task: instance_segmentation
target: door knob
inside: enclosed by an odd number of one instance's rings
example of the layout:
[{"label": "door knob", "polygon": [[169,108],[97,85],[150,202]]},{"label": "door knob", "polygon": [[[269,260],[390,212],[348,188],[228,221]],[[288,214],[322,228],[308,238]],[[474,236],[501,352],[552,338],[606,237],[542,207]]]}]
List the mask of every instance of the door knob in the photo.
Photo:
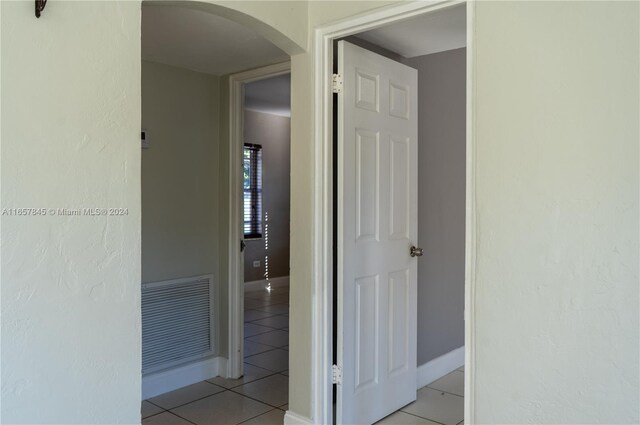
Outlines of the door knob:
[{"label": "door knob", "polygon": [[418,247],[412,246],[411,245],[410,252],[410,256],[413,257],[419,257],[423,256],[423,249]]}]

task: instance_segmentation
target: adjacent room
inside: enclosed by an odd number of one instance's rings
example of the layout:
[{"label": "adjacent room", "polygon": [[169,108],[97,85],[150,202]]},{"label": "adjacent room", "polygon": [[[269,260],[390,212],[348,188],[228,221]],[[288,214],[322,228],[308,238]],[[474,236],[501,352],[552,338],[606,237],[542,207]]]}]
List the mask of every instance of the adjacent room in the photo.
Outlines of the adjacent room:
[{"label": "adjacent room", "polygon": [[[230,81],[241,73],[287,62],[289,56],[256,33],[222,17],[196,9],[145,3],[142,10],[142,415],[142,424],[198,424],[282,421],[288,401],[288,350],[290,162],[290,72],[268,78],[256,77],[240,85],[244,93],[237,117],[230,101]],[[244,303],[244,323],[231,321],[230,294],[240,293],[239,303]],[[236,249],[230,249],[231,222],[243,223]],[[242,123],[238,149],[230,136],[230,118]],[[237,280],[229,278],[229,263],[244,263]],[[233,185],[231,161],[238,161],[238,186]],[[241,342],[237,350],[230,347],[233,336]],[[235,198],[243,205],[239,208],[231,208]],[[238,356],[240,360],[236,367],[229,366]]]}]

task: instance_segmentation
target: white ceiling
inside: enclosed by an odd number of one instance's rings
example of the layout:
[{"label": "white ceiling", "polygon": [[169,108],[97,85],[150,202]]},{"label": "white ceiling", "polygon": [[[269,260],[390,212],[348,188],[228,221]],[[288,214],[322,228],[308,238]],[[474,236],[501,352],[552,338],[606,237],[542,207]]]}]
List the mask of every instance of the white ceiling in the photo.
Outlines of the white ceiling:
[{"label": "white ceiling", "polygon": [[358,34],[357,37],[408,58],[460,48],[466,46],[466,11],[465,4],[444,9],[439,11],[416,17],[405,21]]},{"label": "white ceiling", "polygon": [[285,116],[290,116],[290,91],[291,82],[290,73],[249,83],[245,84],[244,90],[245,96],[245,109]]},{"label": "white ceiling", "polygon": [[218,76],[288,60],[287,54],[256,33],[239,24],[210,13],[186,8],[148,5],[143,4],[142,13],[142,59],[171,65]]}]

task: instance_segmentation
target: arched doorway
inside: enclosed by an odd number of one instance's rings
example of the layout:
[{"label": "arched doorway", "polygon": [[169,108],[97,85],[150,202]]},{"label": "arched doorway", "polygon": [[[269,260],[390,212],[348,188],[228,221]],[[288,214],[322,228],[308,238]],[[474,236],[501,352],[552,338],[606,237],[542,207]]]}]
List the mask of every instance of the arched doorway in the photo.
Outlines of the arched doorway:
[{"label": "arched doorway", "polygon": [[[237,148],[230,141],[243,141],[242,136],[234,132],[238,119],[234,97],[242,80],[232,76],[239,72],[287,60],[291,52],[301,52],[300,46],[266,23],[243,12],[207,2],[143,2],[142,36],[142,126],[145,136],[142,157],[142,283],[143,398],[149,421],[186,416],[191,422],[205,419],[184,412],[184,404],[213,402],[204,414],[208,423],[218,414],[225,414],[225,423],[248,420],[234,406],[250,403],[256,414],[284,414],[284,403],[268,404],[257,395],[240,402],[242,385],[206,382],[217,377],[239,378],[242,374],[242,349],[237,350],[237,334],[242,338],[242,303],[236,303],[243,290],[238,287],[238,256],[243,240],[236,234],[238,208],[234,201],[242,199],[235,192],[241,167],[235,167]],[[283,377],[283,370],[267,370]]]}]

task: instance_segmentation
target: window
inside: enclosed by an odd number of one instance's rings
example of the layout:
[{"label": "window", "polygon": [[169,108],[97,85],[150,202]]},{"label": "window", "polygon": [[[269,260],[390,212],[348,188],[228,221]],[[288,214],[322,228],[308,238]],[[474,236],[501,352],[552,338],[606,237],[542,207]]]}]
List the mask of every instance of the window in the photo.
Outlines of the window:
[{"label": "window", "polygon": [[243,158],[244,180],[243,188],[244,190],[244,238],[262,238],[262,149],[261,145],[251,144],[244,144]]}]

